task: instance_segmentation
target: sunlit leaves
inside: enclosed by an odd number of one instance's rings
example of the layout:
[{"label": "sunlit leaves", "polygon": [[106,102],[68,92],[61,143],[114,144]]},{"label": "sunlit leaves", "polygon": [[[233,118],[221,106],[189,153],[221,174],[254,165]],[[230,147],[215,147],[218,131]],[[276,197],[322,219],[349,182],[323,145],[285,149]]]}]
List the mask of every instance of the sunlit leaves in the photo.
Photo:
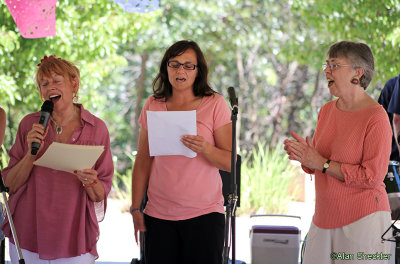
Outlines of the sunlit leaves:
[{"label": "sunlit leaves", "polygon": [[331,44],[336,41],[345,40],[361,41],[367,43],[371,48],[375,56],[377,73],[374,80],[383,82],[396,75],[400,72],[400,64],[397,62],[400,55],[400,38],[399,34],[400,20],[400,2],[397,0],[388,1],[384,0],[327,1],[319,0],[295,0],[295,9],[302,12],[304,17],[308,22],[308,26],[313,27],[318,30],[320,36],[324,35],[331,36],[328,40],[332,43],[323,42],[326,44]]}]

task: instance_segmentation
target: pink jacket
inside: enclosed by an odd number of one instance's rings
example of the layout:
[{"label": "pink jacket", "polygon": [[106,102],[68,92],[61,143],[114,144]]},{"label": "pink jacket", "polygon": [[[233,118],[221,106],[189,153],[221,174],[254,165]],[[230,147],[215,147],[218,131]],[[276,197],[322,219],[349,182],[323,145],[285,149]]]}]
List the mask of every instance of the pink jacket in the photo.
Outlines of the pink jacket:
[{"label": "pink jacket", "polygon": [[[38,253],[41,259],[52,259],[74,257],[88,252],[97,257],[96,243],[99,237],[99,230],[98,221],[103,220],[106,209],[106,199],[99,203],[94,203],[89,199],[85,189],[74,174],[38,166],[34,166],[27,182],[9,197],[9,204],[21,248]],[[81,106],[81,120],[82,126],[76,129],[68,143],[82,145],[102,145],[106,148],[94,166],[98,173],[98,178],[104,184],[106,196],[111,189],[112,177],[114,171],[110,147],[109,133],[104,122],[90,113]],[[20,123],[15,142],[9,153],[10,161],[7,168],[3,170],[2,174],[5,179],[9,170],[20,161],[28,150],[26,139],[27,134],[31,129],[33,123],[38,123],[40,112],[26,115]],[[44,142],[44,148],[38,155],[38,159],[54,140],[55,136],[53,129],[49,129]],[[5,234],[13,242],[7,217],[2,227]]]}]

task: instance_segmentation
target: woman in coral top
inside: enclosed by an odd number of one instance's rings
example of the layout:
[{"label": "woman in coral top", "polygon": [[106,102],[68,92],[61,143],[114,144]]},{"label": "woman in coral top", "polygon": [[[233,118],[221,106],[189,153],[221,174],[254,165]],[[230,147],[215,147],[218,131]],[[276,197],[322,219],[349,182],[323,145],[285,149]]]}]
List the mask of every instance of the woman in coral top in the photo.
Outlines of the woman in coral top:
[{"label": "woman in coral top", "polygon": [[299,161],[306,172],[315,175],[316,202],[314,215],[307,239],[303,264],[342,263],[367,263],[370,257],[378,259],[380,263],[392,263],[388,260],[394,261],[394,256],[390,256],[391,250],[391,242],[381,243],[381,236],[391,224],[391,217],[388,199],[383,181],[387,171],[391,147],[392,130],[385,110],[365,92],[374,74],[374,60],[372,52],[366,44],[347,41],[342,41],[331,46],[327,54],[327,60],[323,65],[330,93],[339,99],[327,103],[320,110],[312,143],[308,137],[304,139],[292,131],[293,140],[287,139],[283,142],[290,159]]},{"label": "woman in coral top", "polygon": [[[160,71],[153,83],[154,94],[146,100],[139,119],[141,126],[138,151],[134,166],[132,177],[132,205],[131,210],[135,231],[135,239],[138,231],[145,231],[145,264],[174,264],[199,263],[218,264],[222,263],[222,253],[224,238],[224,213],[222,189],[222,183],[218,168],[230,172],[231,142],[231,129],[230,110],[223,97],[215,92],[208,84],[208,68],[203,54],[196,42],[183,40],[177,42],[167,49],[160,65]],[[197,157],[191,158],[177,155],[171,156],[150,156],[148,138],[147,111],[190,111],[196,109],[197,135],[185,135],[180,139],[186,147],[197,153]],[[148,201],[143,215],[139,209],[147,187]]]}]

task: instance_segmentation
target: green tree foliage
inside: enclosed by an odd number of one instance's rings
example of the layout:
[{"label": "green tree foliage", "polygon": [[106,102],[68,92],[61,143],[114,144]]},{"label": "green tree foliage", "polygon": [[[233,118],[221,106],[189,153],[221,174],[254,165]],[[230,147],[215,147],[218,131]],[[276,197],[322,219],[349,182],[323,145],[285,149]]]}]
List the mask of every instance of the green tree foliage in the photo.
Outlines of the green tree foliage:
[{"label": "green tree foliage", "polygon": [[308,27],[312,27],[317,30],[319,36],[324,35],[329,36],[329,38],[321,39],[321,47],[326,48],[334,42],[341,40],[345,40],[362,41],[369,45],[374,53],[377,73],[375,77],[375,81],[383,82],[399,74],[400,70],[398,59],[400,55],[400,2],[397,0],[356,0],[350,1],[296,0],[294,2],[294,12],[300,12],[307,22]]},{"label": "green tree foliage", "polygon": [[0,2],[0,89],[1,103],[6,109],[9,117],[7,138],[6,142],[9,146],[13,143],[16,127],[23,116],[30,112],[37,111],[40,107],[40,97],[33,82],[36,66],[45,55],[55,54],[68,60],[76,62],[81,71],[81,78],[80,97],[86,108],[100,115],[107,101],[107,95],[98,92],[101,82],[109,78],[116,68],[127,64],[124,57],[117,54],[120,45],[129,41],[131,37],[139,33],[146,24],[146,17],[135,14],[128,15],[110,1],[75,1],[71,0],[58,2],[57,9],[56,36],[36,39],[26,39],[21,37],[4,1]]}]

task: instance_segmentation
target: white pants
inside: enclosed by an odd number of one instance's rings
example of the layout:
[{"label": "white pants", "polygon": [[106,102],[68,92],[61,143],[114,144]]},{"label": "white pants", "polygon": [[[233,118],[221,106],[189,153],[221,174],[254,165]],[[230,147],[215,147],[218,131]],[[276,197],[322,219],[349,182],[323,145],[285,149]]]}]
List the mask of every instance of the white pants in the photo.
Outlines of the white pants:
[{"label": "white pants", "polygon": [[[21,249],[23,258],[24,259],[26,264],[94,264],[95,262],[95,256],[89,253],[84,254],[80,256],[68,258],[61,258],[53,260],[45,260],[39,259],[39,254],[23,249]],[[17,249],[14,244],[10,242],[9,245],[9,251],[11,262],[13,264],[18,264],[19,262],[19,258],[18,254]]]},{"label": "white pants", "polygon": [[[381,236],[387,230],[391,224],[391,215],[389,212],[379,211],[371,214],[355,222],[341,228],[329,229],[321,229],[312,223],[308,234],[305,249],[303,260],[303,264],[395,264],[395,243],[389,241],[381,242]],[[390,229],[384,238],[391,238],[392,232]]]}]

